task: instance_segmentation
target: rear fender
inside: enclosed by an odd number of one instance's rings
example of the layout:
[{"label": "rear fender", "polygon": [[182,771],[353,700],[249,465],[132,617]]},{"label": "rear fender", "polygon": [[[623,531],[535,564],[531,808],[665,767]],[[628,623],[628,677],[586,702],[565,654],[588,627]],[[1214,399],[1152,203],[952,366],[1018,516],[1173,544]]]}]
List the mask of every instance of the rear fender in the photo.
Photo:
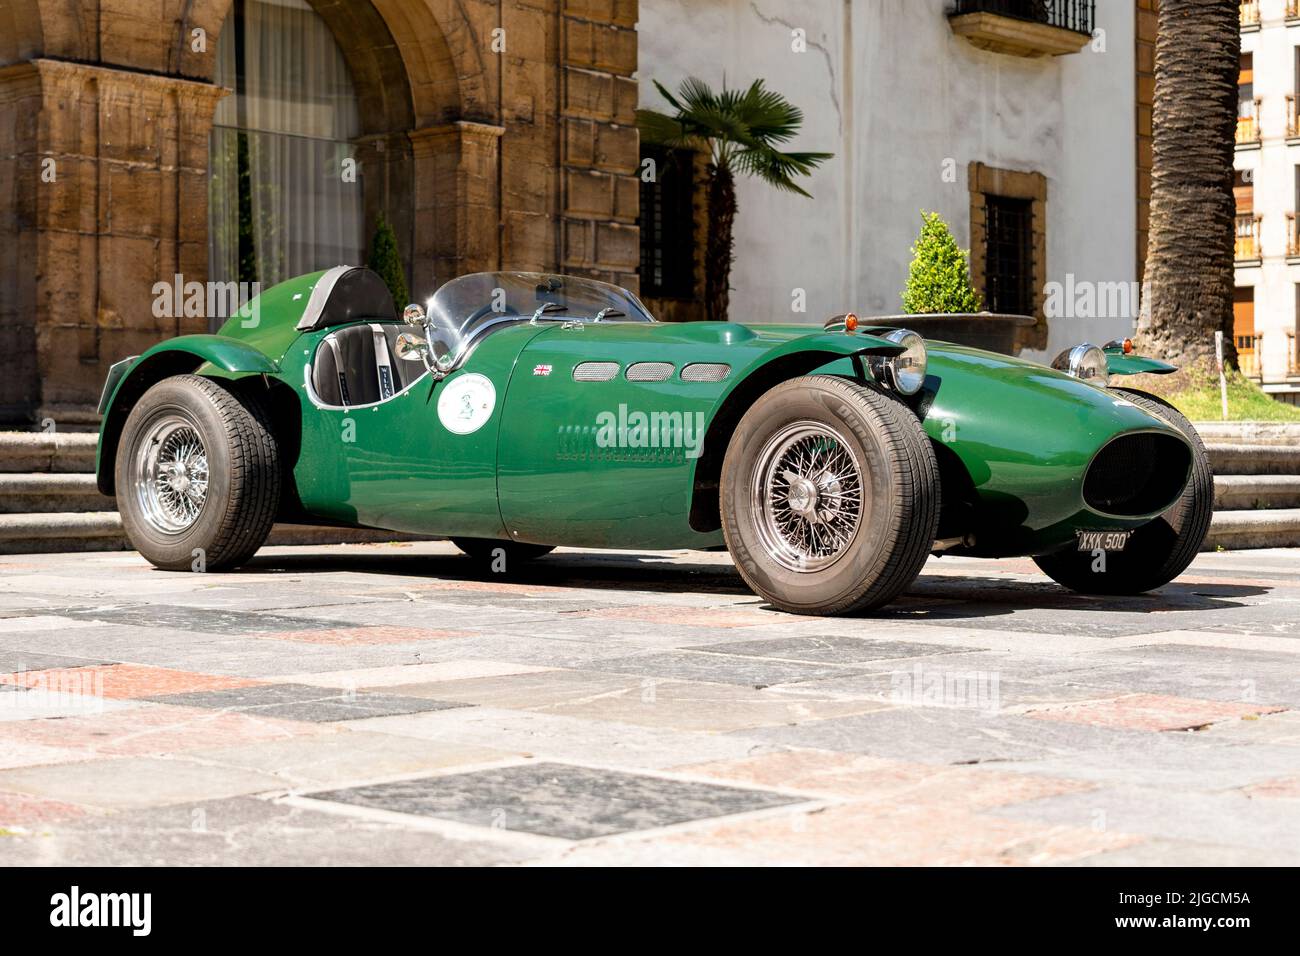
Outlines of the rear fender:
[{"label": "rear fender", "polygon": [[148,388],[165,378],[180,374],[195,373],[217,378],[235,379],[253,375],[271,374],[278,371],[276,364],[255,348],[242,342],[220,335],[190,335],[171,339],[154,346],[142,354],[121,374],[111,375],[100,408],[102,419],[96,461],[97,486],[101,493],[110,496],[115,494],[114,465],[122,428],[132,408]]}]

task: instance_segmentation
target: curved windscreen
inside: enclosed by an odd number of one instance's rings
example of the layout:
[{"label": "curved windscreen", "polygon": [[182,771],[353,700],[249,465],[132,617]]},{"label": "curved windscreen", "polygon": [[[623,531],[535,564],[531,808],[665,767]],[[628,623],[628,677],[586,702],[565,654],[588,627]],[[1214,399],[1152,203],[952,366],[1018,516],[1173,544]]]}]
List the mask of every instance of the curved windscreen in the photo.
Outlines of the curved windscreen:
[{"label": "curved windscreen", "polygon": [[426,315],[435,355],[457,356],[472,340],[497,328],[519,321],[598,322],[654,322],[646,308],[636,296],[621,287],[591,279],[540,273],[515,273],[497,272],[466,275],[446,282],[427,303]]}]

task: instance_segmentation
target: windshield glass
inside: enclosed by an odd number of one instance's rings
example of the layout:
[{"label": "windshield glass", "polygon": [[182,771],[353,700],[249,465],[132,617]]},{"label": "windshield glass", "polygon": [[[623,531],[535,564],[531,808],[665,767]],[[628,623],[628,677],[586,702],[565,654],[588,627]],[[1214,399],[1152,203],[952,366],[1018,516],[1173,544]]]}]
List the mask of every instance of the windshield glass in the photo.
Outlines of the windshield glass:
[{"label": "windshield glass", "polygon": [[646,308],[635,295],[620,287],[591,279],[540,273],[498,273],[471,274],[451,280],[442,286],[428,302],[426,312],[435,355],[455,356],[464,345],[493,328],[505,327],[512,320],[603,322],[654,322]]}]

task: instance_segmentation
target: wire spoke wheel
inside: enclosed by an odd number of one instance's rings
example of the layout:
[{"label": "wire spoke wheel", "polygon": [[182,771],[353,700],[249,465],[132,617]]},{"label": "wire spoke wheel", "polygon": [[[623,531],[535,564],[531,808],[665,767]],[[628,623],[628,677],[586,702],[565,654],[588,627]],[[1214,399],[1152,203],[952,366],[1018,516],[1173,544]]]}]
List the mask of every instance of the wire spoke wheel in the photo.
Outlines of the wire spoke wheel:
[{"label": "wire spoke wheel", "polygon": [[771,558],[791,572],[817,572],[837,562],[847,552],[860,526],[864,509],[864,484],[861,469],[847,441],[833,428],[821,422],[799,421],[787,425],[770,438],[759,455],[751,483],[752,506],[759,538]]},{"label": "wire spoke wheel", "polygon": [[152,423],[138,445],[134,471],[133,491],[142,516],[154,530],[170,535],[182,534],[198,520],[207,499],[209,472],[207,452],[198,429],[188,418],[178,414],[167,414]]}]

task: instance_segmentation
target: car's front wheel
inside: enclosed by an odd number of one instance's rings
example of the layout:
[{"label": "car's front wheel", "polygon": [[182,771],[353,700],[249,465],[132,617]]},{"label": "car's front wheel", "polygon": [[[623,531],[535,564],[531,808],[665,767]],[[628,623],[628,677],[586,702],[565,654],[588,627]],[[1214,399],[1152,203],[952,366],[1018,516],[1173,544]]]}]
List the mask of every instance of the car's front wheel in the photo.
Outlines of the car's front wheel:
[{"label": "car's front wheel", "polygon": [[1175,426],[1187,437],[1192,451],[1190,478],[1180,499],[1164,514],[1134,531],[1123,551],[1105,554],[1101,561],[1091,552],[1067,550],[1033,558],[1039,568],[1059,584],[1081,593],[1107,595],[1136,595],[1159,588],[1182,574],[1199,553],[1209,529],[1213,512],[1214,478],[1205,447],[1191,422],[1164,400],[1137,390],[1117,388],[1124,398]]},{"label": "car's front wheel", "polygon": [[236,567],[251,558],[268,536],[278,511],[281,479],[277,446],[262,409],[252,400],[238,395],[214,381],[194,375],[180,375],[164,379],[147,390],[128,415],[118,447],[115,476],[118,505],[126,535],[134,547],[155,566],[167,570],[222,570]]},{"label": "car's front wheel", "polygon": [[935,540],[939,510],[939,474],[932,447],[918,417],[897,399],[848,380],[830,376],[807,376],[787,381],[763,395],[743,417],[729,443],[722,471],[720,503],[725,541],[746,584],[778,608],[795,613],[838,615],[880,607],[901,594],[920,573]]}]

